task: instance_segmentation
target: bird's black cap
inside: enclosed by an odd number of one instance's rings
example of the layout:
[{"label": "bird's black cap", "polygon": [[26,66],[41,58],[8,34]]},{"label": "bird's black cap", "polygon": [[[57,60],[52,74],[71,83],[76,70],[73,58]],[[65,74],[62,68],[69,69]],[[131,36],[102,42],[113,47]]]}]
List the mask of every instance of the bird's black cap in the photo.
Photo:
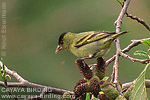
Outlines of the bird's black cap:
[{"label": "bird's black cap", "polygon": [[59,38],[58,44],[61,45],[63,44],[63,39],[65,34],[69,32],[65,32],[61,34]]}]

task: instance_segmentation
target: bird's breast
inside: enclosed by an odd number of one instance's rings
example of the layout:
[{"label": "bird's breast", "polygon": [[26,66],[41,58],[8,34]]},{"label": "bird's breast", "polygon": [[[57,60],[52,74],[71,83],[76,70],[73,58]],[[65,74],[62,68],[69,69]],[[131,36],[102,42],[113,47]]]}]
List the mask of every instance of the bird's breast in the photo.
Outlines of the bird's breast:
[{"label": "bird's breast", "polygon": [[73,48],[71,52],[75,55],[80,58],[84,57],[88,57],[89,55],[93,55],[96,51],[100,49],[99,47],[100,47],[98,44],[98,42],[92,42],[94,43],[87,44],[82,46],[78,48],[73,45],[72,48]]}]

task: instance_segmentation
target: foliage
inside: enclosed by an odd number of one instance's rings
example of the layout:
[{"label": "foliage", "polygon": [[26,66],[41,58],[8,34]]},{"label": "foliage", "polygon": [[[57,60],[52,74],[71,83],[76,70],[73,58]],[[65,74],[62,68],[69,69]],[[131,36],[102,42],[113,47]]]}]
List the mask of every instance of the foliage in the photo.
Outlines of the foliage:
[{"label": "foliage", "polygon": [[150,64],[150,63],[148,64],[147,64],[145,68],[142,72],[138,77],[135,82],[133,86],[133,89],[129,98],[129,100],[148,100],[146,89],[145,81],[145,77],[146,71]]},{"label": "foliage", "polygon": [[[140,50],[139,50],[135,52],[134,55],[138,55],[144,57],[148,59],[150,58],[149,54],[147,52]],[[145,40],[141,42],[141,43],[150,48],[150,40]]]},{"label": "foliage", "polygon": [[5,77],[6,75],[5,70],[5,66],[3,58],[1,58],[2,64],[3,64],[2,69],[1,71],[0,69],[0,74],[3,81],[5,81]]},{"label": "foliage", "polygon": [[143,44],[149,47],[150,49],[150,40],[145,40],[141,42]]},{"label": "foliage", "polygon": [[134,55],[138,55],[144,57],[148,59],[149,57],[148,53],[144,51],[139,50],[135,52]]},{"label": "foliage", "polygon": [[123,6],[123,2],[121,0],[117,0],[121,5],[122,6]]}]

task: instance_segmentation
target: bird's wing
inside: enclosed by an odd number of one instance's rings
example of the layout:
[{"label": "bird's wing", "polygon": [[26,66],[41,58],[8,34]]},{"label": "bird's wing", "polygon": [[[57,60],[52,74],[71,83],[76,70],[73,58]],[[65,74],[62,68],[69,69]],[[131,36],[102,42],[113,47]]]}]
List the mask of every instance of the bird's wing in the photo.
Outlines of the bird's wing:
[{"label": "bird's wing", "polygon": [[75,47],[78,48],[85,45],[93,42],[98,41],[105,38],[117,33],[113,32],[111,33],[109,32],[92,32],[94,33],[84,35],[78,40],[77,41]]}]

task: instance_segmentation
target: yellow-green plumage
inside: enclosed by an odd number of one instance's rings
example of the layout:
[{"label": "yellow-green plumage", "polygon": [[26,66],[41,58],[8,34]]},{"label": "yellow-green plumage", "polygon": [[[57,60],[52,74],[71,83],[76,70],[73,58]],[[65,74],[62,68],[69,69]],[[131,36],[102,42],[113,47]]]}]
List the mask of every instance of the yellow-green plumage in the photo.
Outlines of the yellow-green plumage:
[{"label": "yellow-green plumage", "polygon": [[[67,50],[71,52],[75,55],[80,58],[89,58],[102,57],[109,49],[114,39],[121,35],[125,33],[128,33],[126,32],[117,33],[117,35],[115,32],[109,33],[111,32],[102,32],[94,31],[90,31],[88,32],[84,32],[76,34],[74,33],[68,32],[64,34],[60,37],[59,42],[59,45],[63,47],[61,48]],[[62,43],[60,43],[61,42],[62,40]]]}]

